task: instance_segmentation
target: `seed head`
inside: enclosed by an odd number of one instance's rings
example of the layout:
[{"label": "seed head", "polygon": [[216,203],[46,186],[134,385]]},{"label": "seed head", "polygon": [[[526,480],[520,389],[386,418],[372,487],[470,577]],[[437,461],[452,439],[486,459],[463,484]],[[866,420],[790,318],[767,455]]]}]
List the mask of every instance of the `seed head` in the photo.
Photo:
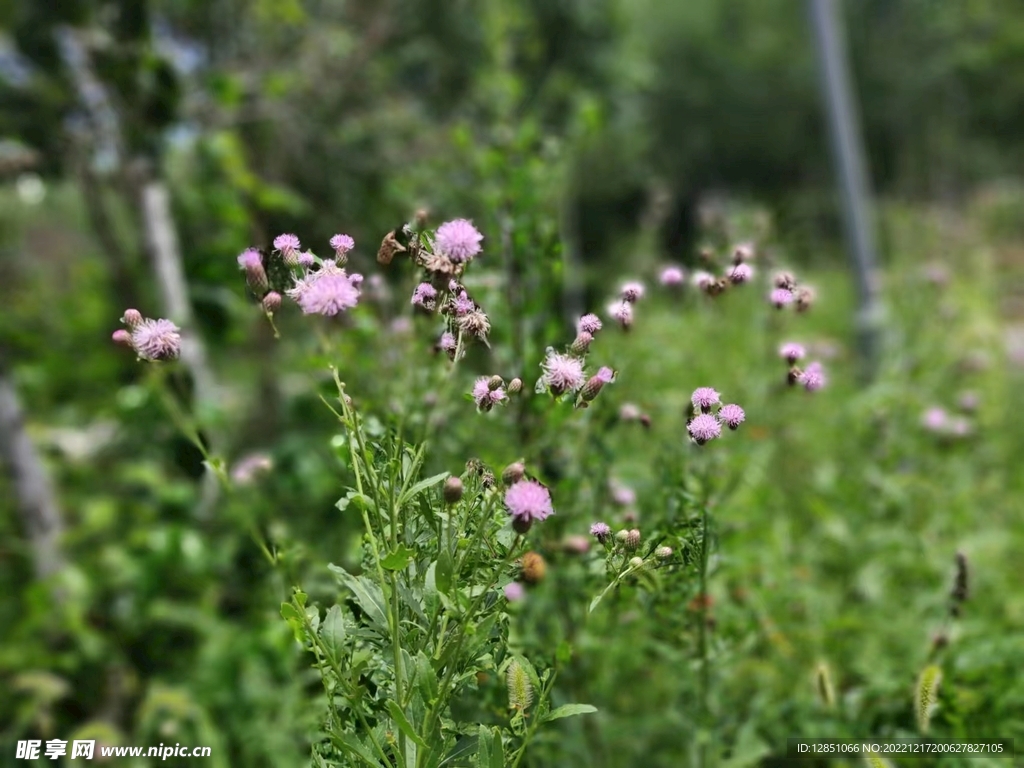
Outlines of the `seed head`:
[{"label": "seed head", "polygon": [[529,584],[534,585],[540,582],[544,577],[546,573],[546,563],[543,557],[539,554],[530,550],[524,554],[521,561],[522,577]]},{"label": "seed head", "polygon": [[511,485],[521,480],[525,474],[525,465],[521,462],[514,462],[505,467],[502,473],[502,480],[504,484]]},{"label": "seed head", "polygon": [[458,318],[457,323],[461,331],[467,335],[479,338],[484,338],[488,335],[491,326],[488,317],[482,311],[476,310]]}]

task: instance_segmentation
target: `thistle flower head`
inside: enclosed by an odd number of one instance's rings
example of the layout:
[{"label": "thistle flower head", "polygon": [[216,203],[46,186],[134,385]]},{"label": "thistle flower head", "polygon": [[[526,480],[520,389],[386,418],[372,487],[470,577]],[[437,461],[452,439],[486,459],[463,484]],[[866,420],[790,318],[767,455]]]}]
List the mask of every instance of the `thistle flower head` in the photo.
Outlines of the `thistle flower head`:
[{"label": "thistle flower head", "polygon": [[457,339],[451,332],[445,331],[441,336],[438,342],[438,348],[443,351],[451,355],[455,354],[457,347]]},{"label": "thistle flower head", "polygon": [[605,522],[595,522],[590,527],[589,531],[602,545],[606,541],[611,534],[611,529]]},{"label": "thistle flower head", "polygon": [[727,404],[722,406],[717,415],[720,421],[732,430],[737,429],[740,424],[745,420],[745,415],[744,411],[739,405],[733,404]]},{"label": "thistle flower head", "polygon": [[599,317],[591,312],[580,317],[577,323],[577,333],[587,333],[592,336],[602,329],[602,323]]},{"label": "thistle flower head", "polygon": [[296,255],[301,246],[298,237],[293,234],[281,234],[274,239],[273,244],[274,248],[284,255],[286,262],[293,263]]},{"label": "thistle flower head", "polygon": [[479,310],[474,310],[458,318],[458,327],[464,334],[479,338],[485,338],[490,330],[490,323],[486,314]]},{"label": "thistle flower head", "polygon": [[525,595],[525,590],[522,584],[514,581],[506,585],[503,589],[503,593],[506,599],[511,603],[517,602],[523,599]]},{"label": "thistle flower head", "polygon": [[794,301],[794,295],[790,289],[778,287],[772,290],[769,296],[769,300],[776,308],[781,309]]},{"label": "thistle flower head", "polygon": [[462,481],[458,476],[449,476],[445,482],[442,491],[443,498],[446,504],[455,504],[462,499],[464,489]]},{"label": "thistle flower head", "polygon": [[121,346],[130,347],[132,346],[132,338],[130,332],[124,329],[118,329],[113,332],[112,337],[113,342]]},{"label": "thistle flower head", "polygon": [[779,355],[791,365],[795,363],[806,355],[806,351],[804,347],[798,343],[793,342],[789,342],[782,345],[779,350]]},{"label": "thistle flower head", "polygon": [[558,395],[579,389],[586,383],[582,361],[575,357],[555,352],[550,350],[546,359],[542,364],[544,373],[542,379],[553,394]]},{"label": "thistle flower head", "polygon": [[460,317],[473,312],[476,307],[475,302],[468,296],[467,292],[463,290],[456,297],[452,299],[451,307],[455,315]]},{"label": "thistle flower head", "polygon": [[429,311],[434,309],[436,303],[437,291],[430,283],[422,282],[415,289],[412,295],[411,302],[412,305],[421,307]]},{"label": "thistle flower head", "polygon": [[569,350],[571,354],[577,357],[582,357],[588,351],[593,339],[593,335],[585,331],[579,331]]},{"label": "thistle flower head", "polygon": [[826,385],[827,379],[823,368],[821,364],[817,362],[812,362],[807,367],[797,378],[798,383],[802,385],[807,391],[811,392],[819,390]]},{"label": "thistle flower head", "polygon": [[681,267],[674,265],[669,265],[662,270],[659,276],[659,281],[662,286],[669,287],[677,287],[683,284],[685,277],[685,273]]},{"label": "thistle flower head", "polygon": [[329,243],[339,258],[343,256],[353,249],[355,244],[353,238],[346,234],[336,234],[330,238]]},{"label": "thistle flower head", "polygon": [[512,379],[509,383],[507,387],[507,394],[512,395],[516,394],[522,390],[523,381],[517,377]]},{"label": "thistle flower head", "polygon": [[948,423],[949,417],[945,409],[937,406],[934,406],[927,409],[923,415],[921,420],[922,424],[927,430],[935,432],[940,432],[944,430]]},{"label": "thistle flower head", "polygon": [[507,485],[511,485],[523,479],[525,472],[525,465],[521,462],[514,462],[505,467],[502,473],[502,481]]},{"label": "thistle flower head", "polygon": [[308,268],[313,266],[316,262],[316,258],[312,251],[308,250],[297,254],[296,259],[297,265]]},{"label": "thistle flower head", "polygon": [[695,287],[700,290],[706,291],[715,284],[716,280],[715,276],[706,270],[697,270],[692,274],[691,279]]},{"label": "thistle flower head", "polygon": [[630,551],[634,551],[639,547],[641,540],[641,534],[639,530],[634,528],[627,531],[626,535],[623,539],[623,543],[626,549]]},{"label": "thistle flower head", "polygon": [[657,558],[662,560],[667,559],[672,556],[673,552],[672,548],[668,546],[660,546],[655,549],[654,553]]},{"label": "thistle flower head", "polygon": [[500,386],[496,388],[492,389],[490,385],[492,377],[486,376],[478,378],[474,385],[472,393],[473,398],[478,408],[484,411],[489,411],[493,406],[505,400],[506,396],[504,388]]},{"label": "thistle flower head", "polygon": [[694,407],[707,414],[712,407],[721,403],[720,394],[714,389],[710,387],[699,387],[692,392],[691,401]]},{"label": "thistle flower head", "polygon": [[261,302],[263,307],[266,312],[271,313],[275,312],[280,308],[282,301],[281,295],[275,291],[269,291],[264,297]]},{"label": "thistle flower head", "polygon": [[612,303],[608,309],[609,315],[620,324],[623,329],[627,329],[633,324],[633,308],[631,303],[627,301],[618,301]]},{"label": "thistle flower head", "polygon": [[458,219],[444,223],[438,227],[435,237],[435,249],[440,253],[456,263],[468,262],[481,252],[482,248],[480,244],[483,238],[481,234],[468,219]]},{"label": "thistle flower head", "polygon": [[741,284],[749,281],[753,276],[754,270],[750,265],[741,262],[731,267],[727,270],[726,275],[729,281],[734,284]]},{"label": "thistle flower head", "polygon": [[237,485],[243,486],[251,484],[258,475],[266,473],[273,468],[273,459],[265,453],[252,453],[243,457],[231,468],[230,475],[233,482]]},{"label": "thistle flower head", "polygon": [[640,281],[631,281],[624,284],[620,291],[620,298],[625,302],[634,303],[644,296],[645,290],[645,286]]},{"label": "thistle flower head", "polygon": [[241,268],[247,271],[258,268],[262,269],[262,257],[259,251],[253,248],[248,248],[241,253],[237,258],[237,262]]},{"label": "thistle flower head", "polygon": [[744,244],[737,245],[734,251],[733,256],[734,263],[739,264],[753,259],[755,253],[753,244],[749,243],[742,243]]},{"label": "thistle flower head", "polygon": [[513,522],[528,526],[534,521],[542,521],[554,513],[550,492],[546,487],[534,480],[522,479],[510,486],[507,490],[505,496],[505,503],[509,515],[513,517]]},{"label": "thistle flower head", "polygon": [[304,314],[320,314],[326,316],[334,316],[357,305],[360,295],[358,286],[361,282],[361,275],[347,275],[343,269],[324,269],[296,282],[296,287],[287,293],[298,303]]},{"label": "thistle flower head", "polygon": [[715,416],[707,413],[703,413],[694,417],[690,422],[687,427],[689,433],[692,438],[698,445],[702,445],[711,440],[720,437],[721,433],[721,424]]},{"label": "thistle flower head", "polygon": [[613,481],[610,485],[610,489],[612,498],[615,503],[621,506],[630,506],[636,503],[636,493],[632,488],[619,482]]},{"label": "thistle flower head", "polygon": [[179,356],[181,347],[180,329],[171,321],[164,319],[145,319],[131,329],[132,345],[139,357],[151,361],[157,361],[175,359]]}]

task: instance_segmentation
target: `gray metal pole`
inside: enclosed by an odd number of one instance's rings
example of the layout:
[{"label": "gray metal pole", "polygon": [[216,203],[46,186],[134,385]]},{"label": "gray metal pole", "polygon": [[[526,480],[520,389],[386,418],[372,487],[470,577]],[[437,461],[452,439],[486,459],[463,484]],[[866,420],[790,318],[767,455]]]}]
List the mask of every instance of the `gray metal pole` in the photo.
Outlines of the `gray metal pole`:
[{"label": "gray metal pole", "polygon": [[869,186],[857,109],[851,86],[851,80],[843,37],[836,11],[836,0],[808,0],[809,8],[820,72],[820,83],[827,108],[832,149],[839,177],[841,198],[847,243],[857,280],[859,299],[857,326],[861,354],[868,377],[874,374],[878,353],[878,339],[882,321],[876,266],[876,247]]}]

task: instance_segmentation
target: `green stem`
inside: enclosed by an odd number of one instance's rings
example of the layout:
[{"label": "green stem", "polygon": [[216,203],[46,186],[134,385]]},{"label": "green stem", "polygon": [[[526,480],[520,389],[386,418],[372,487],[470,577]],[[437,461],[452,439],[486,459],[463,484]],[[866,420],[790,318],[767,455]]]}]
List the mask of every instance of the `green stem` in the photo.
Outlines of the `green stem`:
[{"label": "green stem", "polygon": [[[700,722],[706,728],[709,724],[709,707],[710,673],[708,658],[708,645],[707,628],[708,600],[707,589],[710,540],[708,524],[707,502],[702,504],[701,519],[701,544],[699,578],[700,601],[699,636],[700,674]],[[706,734],[703,734],[700,746],[700,766],[707,766],[707,751]]]}]

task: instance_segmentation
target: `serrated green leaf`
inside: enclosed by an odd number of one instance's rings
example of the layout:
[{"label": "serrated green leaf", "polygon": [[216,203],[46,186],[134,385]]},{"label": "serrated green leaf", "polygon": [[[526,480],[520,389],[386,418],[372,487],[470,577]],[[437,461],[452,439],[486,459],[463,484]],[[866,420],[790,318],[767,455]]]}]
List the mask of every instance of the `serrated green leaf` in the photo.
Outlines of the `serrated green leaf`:
[{"label": "serrated green leaf", "polygon": [[381,560],[381,567],[387,570],[395,571],[402,570],[407,567],[416,553],[403,544],[389,554]]},{"label": "serrated green leaf", "polygon": [[597,708],[591,705],[583,704],[565,704],[546,714],[543,719],[543,722],[547,722],[568,717],[597,712]]},{"label": "serrated green leaf", "polygon": [[404,734],[422,748],[426,749],[428,746],[409,721],[399,705],[394,700],[390,700],[387,705],[389,713],[397,726]]},{"label": "serrated green leaf", "polygon": [[364,576],[356,577],[349,573],[343,568],[330,563],[329,568],[344,586],[351,591],[360,607],[365,613],[370,621],[380,629],[386,632],[388,628],[387,616],[383,592],[379,586]]},{"label": "serrated green leaf", "polygon": [[432,704],[438,693],[438,685],[436,672],[425,653],[421,650],[418,654],[415,661],[416,673],[416,684],[419,689],[424,702],[429,706]]}]

